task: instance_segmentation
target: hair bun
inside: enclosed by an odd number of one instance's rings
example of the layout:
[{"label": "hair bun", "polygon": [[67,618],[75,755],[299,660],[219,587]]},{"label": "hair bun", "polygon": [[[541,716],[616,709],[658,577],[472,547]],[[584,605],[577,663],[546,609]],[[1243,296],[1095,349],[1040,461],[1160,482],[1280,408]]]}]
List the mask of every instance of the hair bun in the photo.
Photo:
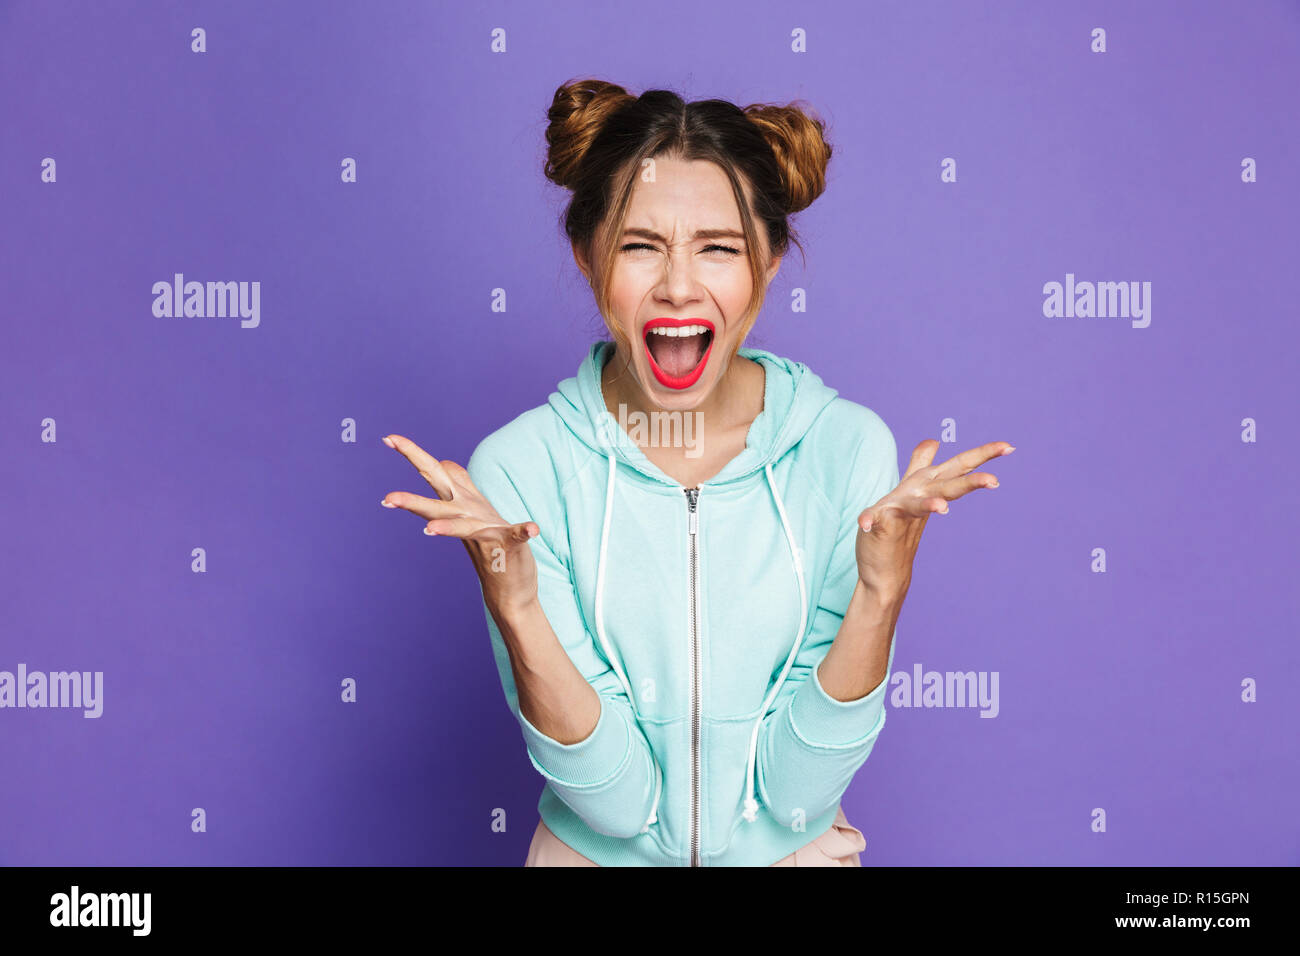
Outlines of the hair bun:
[{"label": "hair bun", "polygon": [[546,133],[548,149],[544,172],[548,179],[565,188],[572,188],[583,157],[609,115],[637,99],[618,84],[589,78],[571,81],[557,88],[547,115],[549,122]]},{"label": "hair bun", "polygon": [[757,125],[774,152],[786,190],[786,215],[793,214],[809,206],[825,190],[825,172],[833,150],[824,136],[825,126],[819,118],[794,104],[784,105],[755,104],[744,108],[745,114]]}]

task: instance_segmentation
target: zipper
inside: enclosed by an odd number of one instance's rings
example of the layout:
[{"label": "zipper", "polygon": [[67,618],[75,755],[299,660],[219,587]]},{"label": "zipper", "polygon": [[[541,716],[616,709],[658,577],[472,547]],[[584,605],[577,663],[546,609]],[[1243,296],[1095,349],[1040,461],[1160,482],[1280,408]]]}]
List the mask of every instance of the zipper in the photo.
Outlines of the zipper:
[{"label": "zipper", "polygon": [[698,568],[697,545],[699,488],[684,488],[688,501],[689,573],[691,664],[691,785],[690,842],[690,866],[700,866],[699,825],[700,797],[700,672],[698,626]]}]

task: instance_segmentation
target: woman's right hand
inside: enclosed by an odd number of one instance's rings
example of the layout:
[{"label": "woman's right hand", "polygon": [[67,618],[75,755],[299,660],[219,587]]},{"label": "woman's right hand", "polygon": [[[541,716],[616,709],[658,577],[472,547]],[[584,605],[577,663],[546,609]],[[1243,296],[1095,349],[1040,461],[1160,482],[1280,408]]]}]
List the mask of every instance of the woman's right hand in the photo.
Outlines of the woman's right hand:
[{"label": "woman's right hand", "polygon": [[436,499],[405,492],[391,492],[380,501],[384,507],[403,509],[426,519],[425,533],[461,538],[479,576],[488,606],[508,610],[522,609],[537,599],[537,568],[528,541],[541,532],[538,525],[531,521],[513,525],[506,522],[473,484],[466,469],[454,461],[435,459],[412,441],[396,434],[383,437],[384,443],[404,455],[438,495]]}]

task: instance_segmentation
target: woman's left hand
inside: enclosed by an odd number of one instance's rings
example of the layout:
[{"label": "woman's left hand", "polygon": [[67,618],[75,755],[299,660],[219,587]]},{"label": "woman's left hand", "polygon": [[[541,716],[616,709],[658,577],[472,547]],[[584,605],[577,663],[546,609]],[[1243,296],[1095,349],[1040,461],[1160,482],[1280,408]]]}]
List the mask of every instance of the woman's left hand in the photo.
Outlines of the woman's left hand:
[{"label": "woman's left hand", "polygon": [[997,477],[987,472],[973,472],[975,468],[992,458],[1010,453],[1015,447],[1005,442],[993,442],[959,453],[940,465],[930,465],[940,445],[937,440],[927,439],[918,444],[912,455],[908,469],[898,486],[859,515],[856,554],[860,580],[873,596],[887,602],[901,602],[910,586],[913,561],[927,520],[932,513],[948,514],[948,503],[978,488],[997,488]]}]

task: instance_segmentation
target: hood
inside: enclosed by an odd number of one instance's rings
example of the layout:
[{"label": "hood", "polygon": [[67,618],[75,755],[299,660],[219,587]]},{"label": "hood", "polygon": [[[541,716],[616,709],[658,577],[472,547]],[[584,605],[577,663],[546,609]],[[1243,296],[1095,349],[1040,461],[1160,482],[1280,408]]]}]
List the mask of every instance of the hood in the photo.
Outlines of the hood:
[{"label": "hood", "polygon": [[[745,478],[779,459],[800,441],[819,415],[838,393],[805,365],[761,349],[741,347],[737,355],[759,362],[765,370],[764,407],[750,426],[745,449],[707,483],[711,486]],[[597,341],[589,348],[576,376],[561,381],[547,401],[576,438],[606,458],[612,450],[617,459],[645,478],[675,486],[680,485],[650,461],[607,408],[601,387],[601,371],[616,347],[610,341]]]},{"label": "hood", "polygon": [[[773,506],[784,530],[801,604],[800,622],[783,669],[767,695],[750,735],[742,817],[752,824],[758,811],[755,782],[757,743],[761,724],[786,678],[801,647],[808,622],[808,602],[800,549],[792,532],[771,466],[802,439],[808,429],[837,394],[806,366],[764,350],[741,347],[736,354],[760,363],[765,370],[764,407],[750,426],[745,449],[708,482],[699,482],[699,489],[740,481],[761,470],[770,490]],[[574,436],[608,460],[607,482],[595,590],[595,623],[599,646],[627,694],[628,701],[638,719],[636,700],[618,655],[614,654],[603,625],[603,602],[608,544],[614,514],[615,484],[622,462],[641,478],[677,488],[683,487],[650,461],[607,409],[601,388],[601,370],[615,349],[614,343],[599,340],[591,346],[576,376],[562,381],[547,400]],[[662,788],[662,769],[656,760],[654,807],[641,832],[656,822]]]}]

